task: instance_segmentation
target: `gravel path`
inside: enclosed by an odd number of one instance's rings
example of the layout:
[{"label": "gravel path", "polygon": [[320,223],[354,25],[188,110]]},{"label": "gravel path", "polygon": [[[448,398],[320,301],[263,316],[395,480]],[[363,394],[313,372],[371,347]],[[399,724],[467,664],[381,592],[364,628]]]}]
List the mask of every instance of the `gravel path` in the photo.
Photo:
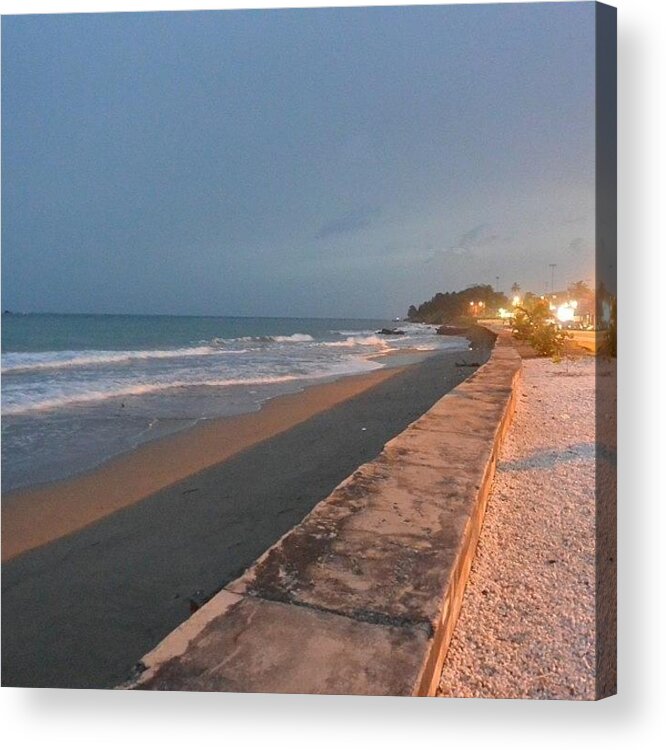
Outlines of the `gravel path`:
[{"label": "gravel path", "polygon": [[524,360],[521,395],[513,423],[505,441],[489,501],[489,505],[458,622],[443,669],[440,685],[440,696],[564,699],[595,699],[594,582],[595,439],[594,358],[586,357],[557,364],[545,359]]}]

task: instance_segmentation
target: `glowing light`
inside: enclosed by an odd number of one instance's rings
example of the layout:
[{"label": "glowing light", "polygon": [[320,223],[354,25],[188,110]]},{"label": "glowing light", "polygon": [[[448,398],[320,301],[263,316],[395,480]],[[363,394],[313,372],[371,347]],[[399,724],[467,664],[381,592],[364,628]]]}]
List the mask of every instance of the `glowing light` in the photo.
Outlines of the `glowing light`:
[{"label": "glowing light", "polygon": [[512,301],[514,306],[518,306],[519,305],[521,301],[519,296],[517,295],[515,295]]},{"label": "glowing light", "polygon": [[574,307],[568,304],[561,304],[557,309],[556,315],[557,319],[561,322],[569,322],[573,321],[575,312]]}]

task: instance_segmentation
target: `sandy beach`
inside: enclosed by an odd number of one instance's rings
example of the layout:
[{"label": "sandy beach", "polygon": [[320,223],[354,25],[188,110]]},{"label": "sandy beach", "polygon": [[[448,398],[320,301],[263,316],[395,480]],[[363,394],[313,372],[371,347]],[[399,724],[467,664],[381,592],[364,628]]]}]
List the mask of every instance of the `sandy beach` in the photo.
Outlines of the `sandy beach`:
[{"label": "sandy beach", "polygon": [[474,370],[454,363],[483,361],[484,353],[441,353],[413,365],[386,369],[309,388],[300,393],[273,399],[259,413],[219,420],[140,448],[83,477],[9,497],[3,515],[3,555],[10,559],[3,566],[3,684],[64,687],[110,687],[125,679],[136,660],[296,523],[356,467],[378,454],[382,446]]},{"label": "sandy beach", "polygon": [[398,369],[386,369],[314,386],[301,392],[270,400],[260,411],[229,418],[212,419],[186,431],[142,445],[133,451],[108,460],[98,469],[70,479],[4,495],[2,510],[2,561],[81,529],[150,495],[186,477],[227,459],[261,441],[272,437],[384,381],[397,373]]}]

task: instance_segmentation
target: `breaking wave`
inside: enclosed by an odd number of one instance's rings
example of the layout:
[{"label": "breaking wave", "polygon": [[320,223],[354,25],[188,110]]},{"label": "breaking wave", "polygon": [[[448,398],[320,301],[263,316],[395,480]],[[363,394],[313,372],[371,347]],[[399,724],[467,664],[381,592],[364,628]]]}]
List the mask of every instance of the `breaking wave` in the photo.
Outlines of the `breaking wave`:
[{"label": "breaking wave", "polygon": [[312,380],[373,370],[382,366],[364,359],[332,364],[325,368],[309,372],[301,372],[292,374],[251,377],[217,378],[182,380],[146,383],[141,381],[123,385],[110,382],[106,388],[89,389],[83,392],[61,393],[36,401],[21,401],[3,406],[3,416],[14,416],[37,411],[43,411],[55,408],[119,398],[154,394],[172,390],[201,387],[215,388],[237,386],[268,386],[281,383]]},{"label": "breaking wave", "polygon": [[322,343],[321,346],[337,348],[348,348],[362,346],[378,346],[382,348],[388,348],[387,340],[376,335],[371,335],[369,336],[349,336],[343,341]]},{"label": "breaking wave", "polygon": [[139,361],[186,358],[191,357],[204,357],[214,355],[230,355],[248,353],[248,349],[223,348],[229,345],[233,345],[239,342],[282,343],[306,343],[314,341],[310,334],[296,333],[291,335],[274,336],[243,337],[235,339],[227,339],[215,338],[208,344],[196,347],[162,350],[113,351],[56,351],[3,354],[1,374],[24,373],[32,371],[82,367],[93,367]]},{"label": "breaking wave", "polygon": [[17,353],[8,353],[3,355],[2,360],[3,364],[1,372],[5,374],[14,373],[24,373],[32,371],[81,367],[101,366],[136,361],[185,358],[224,354],[241,354],[247,351],[242,349],[226,350],[209,346],[202,346],[169,350],[106,351],[60,351]]},{"label": "breaking wave", "polygon": [[233,339],[214,339],[214,342],[221,344],[231,344],[239,342],[278,343],[307,343],[315,340],[312,335],[301,333],[296,333],[289,335],[284,335],[246,336]]}]

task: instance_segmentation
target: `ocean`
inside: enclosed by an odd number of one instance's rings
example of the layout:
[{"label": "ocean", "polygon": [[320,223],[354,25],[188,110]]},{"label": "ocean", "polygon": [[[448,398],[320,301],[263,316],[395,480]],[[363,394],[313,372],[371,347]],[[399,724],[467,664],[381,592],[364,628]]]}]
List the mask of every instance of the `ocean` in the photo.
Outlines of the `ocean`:
[{"label": "ocean", "polygon": [[[466,339],[437,336],[432,326],[376,320],[160,316],[18,314],[2,315],[2,488],[5,492],[45,482],[62,479],[87,470],[142,443],[193,426],[201,420],[256,411],[265,400],[315,384],[380,368],[400,360],[376,356],[402,350],[432,351],[468,348]],[[400,336],[377,335],[378,329],[397,327],[406,332]]]}]

